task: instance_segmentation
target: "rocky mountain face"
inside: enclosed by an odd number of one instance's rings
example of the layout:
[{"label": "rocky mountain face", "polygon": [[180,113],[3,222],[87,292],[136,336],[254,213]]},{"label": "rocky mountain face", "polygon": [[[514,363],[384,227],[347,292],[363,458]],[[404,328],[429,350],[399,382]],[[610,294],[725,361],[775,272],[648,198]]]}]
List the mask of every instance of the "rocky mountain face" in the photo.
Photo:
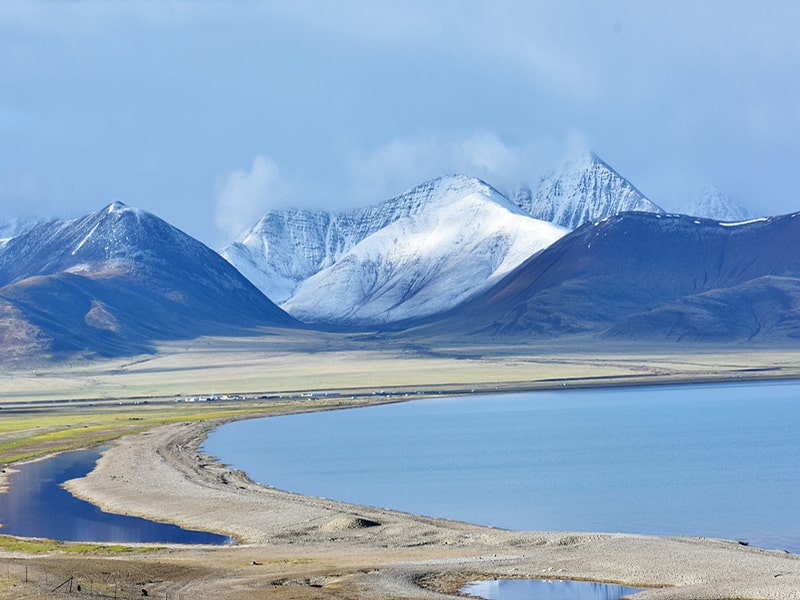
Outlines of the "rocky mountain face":
[{"label": "rocky mountain face", "polygon": [[627,211],[639,211],[663,213],[662,209],[646,197],[628,181],[595,154],[587,153],[565,163],[553,173],[541,180],[535,192],[528,188],[519,189],[514,199],[523,211],[535,218],[551,222],[569,229],[574,229],[587,222]]},{"label": "rocky mountain face", "polygon": [[428,324],[429,331],[458,331],[465,335],[484,334],[492,337],[514,335],[557,336],[567,334],[602,334],[617,338],[720,341],[800,337],[797,314],[800,307],[800,254],[797,243],[800,238],[800,214],[754,220],[737,225],[684,216],[637,213],[622,214],[588,223],[533,257],[488,290]]},{"label": "rocky mountain face", "polygon": [[344,325],[373,325],[429,314],[452,306],[486,286],[565,233],[562,229],[528,217],[498,191],[478,179],[450,175],[430,181],[376,206],[345,212],[319,212],[288,210],[269,212],[237,242],[224,249],[221,254],[291,314],[305,322]]},{"label": "rocky mountain face", "polygon": [[9,240],[0,251],[0,344],[6,357],[75,352],[112,356],[150,351],[155,340],[194,338],[200,335],[245,333],[261,326],[295,326],[300,325],[266,298],[214,251],[149,213],[116,203],[80,219],[47,222]]}]

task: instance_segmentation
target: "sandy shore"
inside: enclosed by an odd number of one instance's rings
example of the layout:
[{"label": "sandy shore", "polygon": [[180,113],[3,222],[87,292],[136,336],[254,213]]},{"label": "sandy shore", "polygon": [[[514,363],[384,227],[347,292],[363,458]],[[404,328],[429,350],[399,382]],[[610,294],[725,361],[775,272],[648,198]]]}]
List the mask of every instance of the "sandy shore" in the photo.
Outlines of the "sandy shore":
[{"label": "sandy shore", "polygon": [[138,560],[200,569],[203,574],[183,584],[165,578],[160,584],[175,597],[398,598],[444,597],[468,579],[504,577],[548,577],[606,581],[650,588],[640,598],[800,598],[800,556],[778,551],[766,551],[730,541],[693,538],[666,538],[618,534],[513,532],[300,496],[260,486],[197,451],[198,446],[216,422],[170,425],[125,438],[105,454],[89,477],[69,482],[71,491],[109,510],[177,523],[187,527],[228,534],[240,541],[236,546],[221,548],[172,547],[143,556]]}]

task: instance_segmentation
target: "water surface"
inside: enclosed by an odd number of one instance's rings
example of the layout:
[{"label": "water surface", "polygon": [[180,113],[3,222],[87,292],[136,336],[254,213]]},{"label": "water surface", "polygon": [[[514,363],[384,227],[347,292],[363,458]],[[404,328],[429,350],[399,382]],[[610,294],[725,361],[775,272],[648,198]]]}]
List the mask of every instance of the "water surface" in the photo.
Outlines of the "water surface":
[{"label": "water surface", "polygon": [[61,486],[63,482],[84,476],[93,469],[102,449],[94,449],[63,453],[47,459],[14,467],[19,471],[10,475],[8,493],[0,493],[0,533],[22,536],[73,541],[209,544],[226,544],[232,541],[229,537],[211,533],[187,530],[174,525],[150,521],[142,518],[104,512],[95,505],[75,497]]},{"label": "water surface", "polygon": [[424,400],[399,404],[235,422],[221,427],[210,435],[203,450],[248,473],[256,481],[299,493],[518,530],[627,532],[648,534],[723,537],[766,547],[800,552],[800,385],[797,381],[546,392]]}]

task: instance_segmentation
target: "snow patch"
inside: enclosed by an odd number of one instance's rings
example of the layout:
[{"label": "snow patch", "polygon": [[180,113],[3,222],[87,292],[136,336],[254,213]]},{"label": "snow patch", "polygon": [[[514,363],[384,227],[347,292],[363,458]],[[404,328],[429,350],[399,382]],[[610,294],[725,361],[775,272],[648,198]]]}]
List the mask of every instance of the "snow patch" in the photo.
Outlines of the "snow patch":
[{"label": "snow patch", "polygon": [[720,222],[719,225],[723,227],[739,227],[737,226],[747,225],[759,222],[765,222],[769,221],[769,217],[760,217],[743,221],[735,222]]},{"label": "snow patch", "polygon": [[89,232],[79,243],[76,247],[72,250],[71,255],[75,255],[85,244],[92,236],[98,228],[102,222],[97,222],[94,226]]}]

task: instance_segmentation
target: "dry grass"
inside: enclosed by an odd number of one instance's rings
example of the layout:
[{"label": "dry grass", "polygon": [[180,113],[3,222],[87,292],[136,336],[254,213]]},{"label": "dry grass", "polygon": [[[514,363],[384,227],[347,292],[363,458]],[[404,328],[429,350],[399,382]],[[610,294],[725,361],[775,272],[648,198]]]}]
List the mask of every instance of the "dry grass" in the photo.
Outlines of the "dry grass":
[{"label": "dry grass", "polygon": [[296,392],[306,390],[366,390],[450,387],[487,389],[561,383],[652,382],[688,379],[750,377],[758,375],[789,377],[800,377],[800,350],[738,347],[725,348],[669,347],[637,347],[592,343],[556,346],[552,342],[510,347],[443,344],[436,347],[409,346],[375,340],[360,340],[343,336],[304,333],[299,335],[230,339],[213,338],[196,340],[191,345],[165,344],[158,354],[127,359],[8,369],[0,382],[0,404],[57,400],[120,400],[192,395]]}]

